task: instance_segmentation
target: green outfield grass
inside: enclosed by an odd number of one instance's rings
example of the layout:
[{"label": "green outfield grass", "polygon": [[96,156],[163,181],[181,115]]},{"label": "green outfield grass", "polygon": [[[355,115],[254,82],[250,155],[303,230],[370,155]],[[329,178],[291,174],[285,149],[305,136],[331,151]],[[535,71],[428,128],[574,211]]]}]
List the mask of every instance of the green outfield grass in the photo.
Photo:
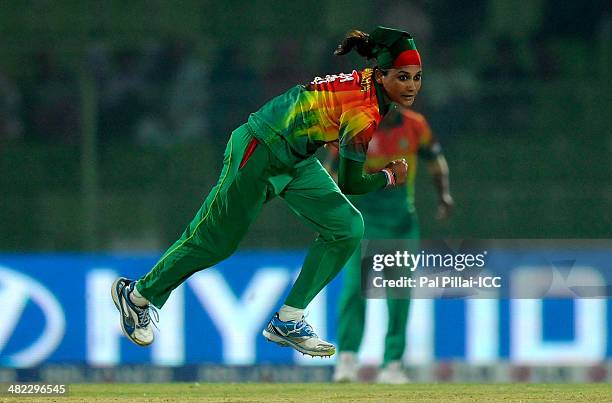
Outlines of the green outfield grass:
[{"label": "green outfield grass", "polygon": [[[71,384],[69,396],[46,397],[42,402],[54,402],[127,401],[131,402],[178,401],[233,402],[238,401],[261,402],[273,402],[296,401],[304,402],[319,401],[360,401],[383,402],[418,401],[468,402],[521,401],[554,402],[568,401],[597,402],[612,401],[612,384],[502,384],[498,385],[464,384],[416,384],[396,386],[369,384],[229,384],[174,383],[171,384]],[[18,397],[11,401],[41,401],[41,399]],[[10,401],[6,396],[0,396],[0,401]]]}]

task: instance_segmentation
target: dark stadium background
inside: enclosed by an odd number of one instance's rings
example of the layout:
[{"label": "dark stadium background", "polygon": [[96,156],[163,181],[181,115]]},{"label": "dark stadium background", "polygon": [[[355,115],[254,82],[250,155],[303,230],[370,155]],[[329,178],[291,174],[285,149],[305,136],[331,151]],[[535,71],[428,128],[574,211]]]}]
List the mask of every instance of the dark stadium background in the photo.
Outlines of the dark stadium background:
[{"label": "dark stadium background", "polygon": [[[25,267],[24,272],[65,297],[69,321],[82,333],[68,335],[54,359],[78,346],[80,357],[85,357],[85,304],[63,288],[62,278],[78,284],[78,293],[86,293],[84,277],[110,261],[131,275],[143,270],[179,236],[215,182],[221,167],[223,150],[229,135],[266,101],[294,85],[308,82],[315,76],[351,71],[367,65],[357,55],[335,57],[332,51],[348,30],[356,28],[368,31],[381,24],[412,32],[423,59],[423,87],[414,108],[426,116],[441,143],[449,164],[451,189],[457,207],[448,222],[435,221],[436,195],[423,163],[419,170],[416,192],[422,239],[612,239],[612,15],[609,2],[593,0],[567,2],[550,0],[277,1],[111,0],[8,0],[0,2],[0,264]],[[184,368],[134,367],[89,367],[77,361],[78,372],[50,366],[16,373],[20,380],[90,381],[244,380],[327,381],[331,373],[330,366],[276,365],[293,353],[273,350],[278,359],[272,367],[238,368],[216,365]],[[455,381],[531,380],[537,382],[612,380],[612,363],[604,362],[569,373],[543,362],[538,372],[507,362],[482,370],[465,363],[440,361],[426,371],[409,367],[412,379]],[[241,245],[241,251],[298,262],[315,235],[279,199],[266,206]],[[10,354],[36,339],[44,325],[17,318]],[[430,308],[447,328],[463,328],[465,306],[453,300],[447,306]],[[211,329],[204,341],[215,345],[221,358],[221,338],[192,293],[186,305],[199,315],[196,330]],[[553,313],[566,310],[560,338],[572,339],[573,301],[565,300],[541,308]],[[499,326],[501,359],[509,358],[509,301],[501,301],[498,308],[506,321]],[[607,322],[600,329],[607,359],[612,355],[612,304],[607,300]],[[464,338],[447,342],[442,334],[437,339],[435,361],[446,350],[464,349]],[[150,358],[123,339],[120,351],[141,364]],[[5,357],[0,354],[0,382],[15,375]],[[201,345],[197,331],[188,346]],[[113,273],[96,272],[104,282]],[[42,315],[31,305],[27,313]],[[142,266],[129,267],[132,257]]]},{"label": "dark stadium background", "polygon": [[[332,55],[333,49],[349,28],[371,29],[379,23],[412,31],[424,58],[424,84],[415,108],[427,116],[446,153],[451,171],[451,184],[458,208],[448,224],[434,221],[435,194],[422,169],[417,191],[423,238],[610,238],[612,227],[611,111],[612,19],[604,1],[565,2],[545,1],[520,2],[504,1],[353,1],[310,2],[174,1],[8,1],[0,3],[0,223],[0,251],[50,251],[162,249],[178,236],[216,179],[221,163],[222,149],[231,131],[268,99],[295,84],[307,82],[315,76],[363,67],[364,61],[353,55],[341,58]],[[301,248],[310,242],[312,234],[280,201],[274,201],[275,208],[266,208],[241,246],[245,248]]]}]

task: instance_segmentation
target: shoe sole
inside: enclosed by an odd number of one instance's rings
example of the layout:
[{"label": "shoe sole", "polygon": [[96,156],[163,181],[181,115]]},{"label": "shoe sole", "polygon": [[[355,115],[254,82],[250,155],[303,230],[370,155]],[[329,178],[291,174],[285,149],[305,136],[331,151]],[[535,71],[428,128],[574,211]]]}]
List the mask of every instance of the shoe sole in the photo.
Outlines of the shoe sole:
[{"label": "shoe sole", "polygon": [[325,351],[313,351],[307,350],[294,343],[275,334],[271,333],[264,329],[262,332],[262,334],[267,340],[275,343],[281,346],[286,347],[291,347],[303,354],[308,355],[314,357],[329,357],[335,354],[335,347],[329,350]]},{"label": "shoe sole", "polygon": [[122,331],[127,338],[135,344],[139,346],[145,347],[151,344],[153,340],[149,343],[143,343],[131,337],[128,333],[125,328],[123,317],[124,316],[119,299],[117,292],[117,286],[119,282],[124,281],[129,281],[128,279],[121,277],[114,281],[111,287],[111,296],[115,305],[118,310],[120,314],[120,323]]}]

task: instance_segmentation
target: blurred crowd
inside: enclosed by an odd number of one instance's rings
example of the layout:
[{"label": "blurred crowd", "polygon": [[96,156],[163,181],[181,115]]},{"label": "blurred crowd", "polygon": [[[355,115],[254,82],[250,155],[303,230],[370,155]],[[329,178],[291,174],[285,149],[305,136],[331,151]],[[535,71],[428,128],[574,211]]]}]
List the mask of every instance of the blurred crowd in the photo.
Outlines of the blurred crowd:
[{"label": "blurred crowd", "polygon": [[[151,40],[136,46],[127,47],[111,45],[99,37],[87,44],[80,63],[76,65],[62,64],[55,49],[33,47],[21,55],[20,63],[33,66],[33,72],[21,75],[19,71],[6,71],[0,61],[0,139],[29,140],[77,143],[81,135],[83,97],[93,96],[97,106],[97,130],[100,141],[126,140],[143,145],[167,146],[172,144],[206,141],[222,145],[228,133],[267,100],[293,85],[306,82],[310,77],[361,66],[349,66],[330,54],[343,33],[328,31],[316,33],[318,45],[312,50],[311,36],[302,33],[281,38],[268,37],[263,39],[271,50],[264,61],[255,62],[247,44],[212,38],[215,44],[214,57],[203,57],[194,40],[178,37]],[[523,23],[527,28],[514,29],[511,22],[505,21],[502,1],[435,2],[423,0],[408,2],[389,0],[377,2],[375,23],[407,29],[413,33],[424,57],[424,86],[418,109],[445,119],[437,119],[443,131],[457,125],[481,125],[480,129],[491,129],[487,125],[508,125],[515,127],[526,120],[530,107],[529,84],[568,79],[573,74],[572,63],[583,65],[597,43],[610,43],[612,24],[608,6],[603,2],[560,3],[550,0],[533,1],[539,17]],[[470,120],[469,115],[474,105],[487,105],[488,119]],[[83,79],[94,80],[93,93],[84,93]],[[309,60],[306,69],[301,61],[307,48]]]}]

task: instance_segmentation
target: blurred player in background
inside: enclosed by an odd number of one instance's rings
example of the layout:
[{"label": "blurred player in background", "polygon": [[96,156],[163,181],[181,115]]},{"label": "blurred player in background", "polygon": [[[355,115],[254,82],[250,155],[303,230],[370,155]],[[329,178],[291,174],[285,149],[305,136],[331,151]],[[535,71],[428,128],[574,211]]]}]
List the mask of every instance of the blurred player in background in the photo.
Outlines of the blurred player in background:
[{"label": "blurred player in background", "polygon": [[[438,194],[439,204],[437,214],[438,219],[446,219],[454,206],[449,189],[447,164],[437,140],[433,137],[429,126],[424,116],[408,109],[398,107],[391,111],[374,134],[369,144],[365,168],[367,172],[376,172],[392,160],[403,158],[408,162],[408,174],[405,186],[371,192],[366,195],[349,197],[363,215],[365,226],[365,239],[405,239],[418,240],[420,236],[414,198],[417,161],[417,156],[426,160]],[[359,368],[357,356],[364,331],[366,300],[362,295],[361,282],[361,255],[359,246],[349,260],[344,272],[342,292],[339,303],[338,341],[339,355],[334,374],[334,381],[339,382],[357,381]],[[409,381],[403,371],[401,360],[406,346],[406,330],[410,300],[407,294],[399,298],[387,297],[388,321],[385,343],[383,367],[377,376],[380,383],[404,383]],[[326,165],[333,173],[337,168],[337,147],[326,146],[329,151]]]},{"label": "blurred player in background", "polygon": [[[356,49],[361,56],[376,60],[377,68],[316,78],[308,85],[297,85],[267,103],[231,134],[224,157],[224,164],[218,181],[181,237],[164,254],[150,272],[136,282],[120,277],[111,287],[112,298],[119,312],[123,331],[130,340],[139,345],[150,345],[154,338],[149,311],[163,307],[171,292],[195,272],[212,266],[229,257],[234,251],[266,201],[278,196],[285,200],[293,211],[320,234],[309,250],[301,270],[284,304],[262,332],[265,338],[283,346],[289,346],[310,356],[329,356],[335,354],[335,346],[319,338],[304,318],[304,310],[316,295],[336,276],[358,245],[363,235],[364,223],[360,213],[343,194],[363,194],[389,186],[400,185],[405,181],[407,168],[404,160],[390,162],[377,172],[363,173],[369,140],[392,103],[410,107],[420,86],[421,61],[413,39],[408,33],[378,26],[370,35],[360,31],[351,31],[335,51],[338,56]],[[339,140],[339,154],[338,187],[314,155],[322,145]]]}]

